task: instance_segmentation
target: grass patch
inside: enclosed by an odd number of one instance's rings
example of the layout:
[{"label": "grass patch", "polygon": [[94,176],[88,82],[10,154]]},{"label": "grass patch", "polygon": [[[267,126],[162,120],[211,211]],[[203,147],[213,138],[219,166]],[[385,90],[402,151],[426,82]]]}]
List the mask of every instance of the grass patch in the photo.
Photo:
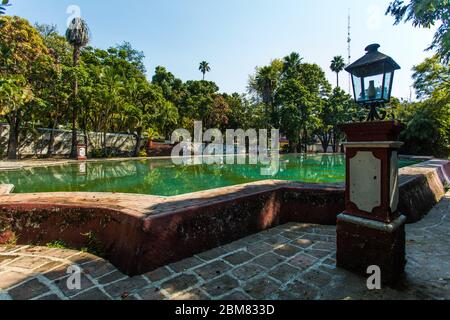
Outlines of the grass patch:
[{"label": "grass patch", "polygon": [[47,244],[46,243],[46,247],[50,248],[61,249],[70,249],[63,241],[57,240],[52,242],[51,242]]}]

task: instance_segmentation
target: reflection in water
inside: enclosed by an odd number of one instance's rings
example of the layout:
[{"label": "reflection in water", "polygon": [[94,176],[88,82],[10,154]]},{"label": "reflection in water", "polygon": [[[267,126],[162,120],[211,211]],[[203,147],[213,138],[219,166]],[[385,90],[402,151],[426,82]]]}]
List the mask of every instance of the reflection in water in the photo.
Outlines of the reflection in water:
[{"label": "reflection in water", "polygon": [[[343,182],[345,178],[345,158],[341,155],[322,155],[316,156],[294,155],[283,155],[280,160],[280,171],[274,176],[261,176],[261,169],[264,165],[229,165],[225,164],[207,165],[188,165],[176,166],[169,160],[140,160],[93,162],[47,167],[41,167],[11,171],[0,172],[0,184],[15,184],[15,193],[76,191],[97,192],[113,192],[134,193],[169,196],[222,187],[269,179],[273,179],[314,183],[326,183]],[[401,162],[399,166],[406,166],[415,162]]]}]

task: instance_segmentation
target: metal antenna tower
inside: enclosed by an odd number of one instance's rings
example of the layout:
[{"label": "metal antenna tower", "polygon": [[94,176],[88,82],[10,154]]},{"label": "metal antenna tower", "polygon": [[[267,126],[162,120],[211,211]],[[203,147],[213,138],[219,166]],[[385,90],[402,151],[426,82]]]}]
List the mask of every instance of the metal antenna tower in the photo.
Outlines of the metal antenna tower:
[{"label": "metal antenna tower", "polygon": [[[351,21],[350,8],[348,11],[348,36],[347,40],[348,46],[348,65],[352,64],[351,63],[351,40],[352,42],[351,35]],[[348,78],[349,80],[349,92],[351,95],[352,90],[351,77],[350,73]]]}]

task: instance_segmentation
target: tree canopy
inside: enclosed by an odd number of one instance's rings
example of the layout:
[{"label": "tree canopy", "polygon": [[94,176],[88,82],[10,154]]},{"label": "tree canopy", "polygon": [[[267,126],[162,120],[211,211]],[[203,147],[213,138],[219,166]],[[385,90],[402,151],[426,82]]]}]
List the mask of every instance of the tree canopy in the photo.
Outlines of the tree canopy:
[{"label": "tree canopy", "polygon": [[387,10],[386,14],[391,15],[395,18],[395,24],[398,24],[403,21],[407,22],[411,21],[413,26],[416,27],[430,28],[439,22],[440,25],[431,44],[426,50],[436,50],[443,62],[448,63],[450,58],[450,0],[412,0],[406,3],[402,0],[396,0],[391,2]]}]

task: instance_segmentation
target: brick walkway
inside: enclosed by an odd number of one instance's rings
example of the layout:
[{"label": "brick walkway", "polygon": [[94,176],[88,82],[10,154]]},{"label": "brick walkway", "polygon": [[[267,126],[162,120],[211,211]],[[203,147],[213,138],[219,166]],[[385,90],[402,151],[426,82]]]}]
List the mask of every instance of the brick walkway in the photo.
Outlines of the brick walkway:
[{"label": "brick walkway", "polygon": [[[144,275],[130,278],[120,273],[109,263],[92,255],[75,251],[28,246],[0,247],[0,300],[5,299],[450,299],[450,238],[450,191],[423,221],[407,227],[407,249],[408,261],[406,277],[396,289],[385,288],[379,291],[368,291],[365,285],[365,279],[335,267],[335,227],[300,224],[287,224],[246,238],[230,244],[165,267]],[[82,289],[73,291],[67,289],[67,268],[75,263],[82,269]]]}]

